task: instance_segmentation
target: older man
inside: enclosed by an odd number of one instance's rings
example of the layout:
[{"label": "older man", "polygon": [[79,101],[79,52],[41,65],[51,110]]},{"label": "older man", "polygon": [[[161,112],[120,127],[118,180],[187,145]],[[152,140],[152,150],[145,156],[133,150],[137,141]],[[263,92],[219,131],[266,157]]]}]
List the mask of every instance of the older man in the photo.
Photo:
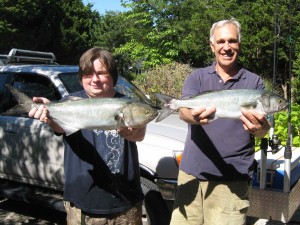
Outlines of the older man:
[{"label": "older man", "polygon": [[[209,122],[208,117],[215,112],[217,108],[206,108],[200,107],[196,109],[181,108],[179,113],[181,119],[188,123],[188,132],[178,178],[178,189],[171,221],[171,225],[187,224],[200,225],[240,225],[245,224],[246,217],[245,213],[249,206],[248,193],[250,186],[250,178],[253,170],[254,154],[254,136],[263,137],[268,131],[270,127],[266,117],[256,112],[243,110],[240,120],[224,118]],[[234,19],[220,21],[212,25],[210,33],[210,43],[211,49],[215,56],[215,62],[209,67],[197,69],[189,75],[184,84],[182,92],[182,98],[189,98],[207,91],[234,89],[264,89],[263,82],[259,76],[241,67],[237,62],[241,44],[241,27],[239,22]]]}]

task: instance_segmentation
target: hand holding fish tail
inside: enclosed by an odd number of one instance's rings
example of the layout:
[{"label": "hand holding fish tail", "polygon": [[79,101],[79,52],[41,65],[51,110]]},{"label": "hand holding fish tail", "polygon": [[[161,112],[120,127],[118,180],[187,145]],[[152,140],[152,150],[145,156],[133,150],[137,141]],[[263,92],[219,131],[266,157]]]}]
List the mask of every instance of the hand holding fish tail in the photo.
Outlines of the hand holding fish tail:
[{"label": "hand holding fish tail", "polygon": [[64,130],[57,124],[53,121],[49,115],[49,112],[47,108],[43,104],[49,104],[50,102],[51,101],[46,98],[40,97],[33,97],[33,101],[36,103],[41,103],[41,105],[38,107],[34,107],[28,112],[29,117],[37,119],[44,123],[45,123],[55,132],[60,133],[64,133]]},{"label": "hand holding fish tail", "polygon": [[32,118],[39,119],[41,122],[46,123],[47,123],[48,117],[47,119],[48,112],[46,108],[43,104],[48,104],[51,102],[48,99],[40,97],[33,97],[33,102],[42,104],[38,107],[34,107],[28,112],[29,117],[34,117]]},{"label": "hand holding fish tail", "polygon": [[261,138],[265,136],[269,130],[270,129],[270,125],[268,120],[266,119],[265,115],[261,114],[260,113],[242,108],[241,110],[242,114],[243,115],[239,118],[242,120],[244,128],[246,131],[254,135],[259,138]]},{"label": "hand holding fish tail", "polygon": [[214,117],[215,111],[216,113],[216,108],[214,107],[207,108],[203,107],[199,108],[190,109],[186,108],[180,108],[179,113],[180,119],[181,119],[190,124],[199,124],[204,125],[209,123]]},{"label": "hand holding fish tail", "polygon": [[146,126],[142,126],[142,127],[135,128],[127,127],[122,127],[118,130],[121,136],[126,139],[133,142],[142,141],[144,138],[146,130]]},{"label": "hand holding fish tail", "polygon": [[36,103],[49,104],[50,102],[51,101],[46,98],[42,97],[33,97],[33,101]]}]

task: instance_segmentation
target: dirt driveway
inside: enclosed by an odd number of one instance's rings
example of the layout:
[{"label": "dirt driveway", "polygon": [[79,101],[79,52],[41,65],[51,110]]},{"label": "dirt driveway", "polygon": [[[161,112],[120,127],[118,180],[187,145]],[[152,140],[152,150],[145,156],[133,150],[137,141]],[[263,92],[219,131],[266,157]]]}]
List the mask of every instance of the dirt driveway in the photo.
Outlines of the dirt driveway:
[{"label": "dirt driveway", "polygon": [[40,206],[32,205],[22,202],[9,200],[5,199],[0,199],[0,224],[3,225],[61,225],[65,225],[65,213],[46,208]]}]

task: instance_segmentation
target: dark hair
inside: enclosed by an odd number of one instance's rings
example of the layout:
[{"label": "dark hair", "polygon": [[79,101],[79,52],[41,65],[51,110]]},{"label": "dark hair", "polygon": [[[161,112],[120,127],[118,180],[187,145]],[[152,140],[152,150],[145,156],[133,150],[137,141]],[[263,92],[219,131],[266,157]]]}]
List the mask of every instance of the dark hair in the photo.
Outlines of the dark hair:
[{"label": "dark hair", "polygon": [[85,52],[81,57],[79,63],[79,68],[78,77],[80,82],[85,74],[90,74],[94,72],[93,63],[96,59],[98,59],[105,65],[107,70],[108,70],[109,74],[113,79],[113,85],[115,86],[117,82],[118,78],[118,74],[116,64],[113,55],[108,51],[104,49],[97,47],[93,47]]}]

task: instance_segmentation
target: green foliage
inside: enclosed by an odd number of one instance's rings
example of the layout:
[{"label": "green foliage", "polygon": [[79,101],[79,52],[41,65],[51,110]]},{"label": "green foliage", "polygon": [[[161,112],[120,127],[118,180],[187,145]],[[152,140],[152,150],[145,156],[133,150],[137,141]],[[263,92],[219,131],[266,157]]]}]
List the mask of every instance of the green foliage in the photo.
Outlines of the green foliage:
[{"label": "green foliage", "polygon": [[[274,129],[274,133],[278,136],[282,146],[286,146],[288,138],[288,111],[281,111],[283,112],[276,113],[274,116],[275,125]],[[294,103],[291,107],[291,117],[290,119],[292,127],[291,134],[292,132],[292,146],[296,147],[300,147],[300,105]],[[255,149],[258,150],[260,146],[260,139],[256,138],[256,145]],[[266,138],[269,138],[269,135],[267,135]]]},{"label": "green foliage", "polygon": [[[281,112],[275,115],[275,128],[274,133],[277,134],[282,141],[282,145],[284,146],[286,145],[288,129],[287,123],[288,119],[288,112],[284,111],[286,112]],[[296,147],[300,147],[300,138],[299,134],[300,130],[300,105],[294,104],[291,108],[291,113],[292,135],[293,139],[292,141],[292,145]]]},{"label": "green foliage", "polygon": [[295,60],[294,65],[293,75],[292,86],[292,94],[294,102],[296,102],[300,104],[300,53],[298,54],[297,55],[297,60]]},{"label": "green foliage", "polygon": [[95,11],[91,11],[91,5],[85,6],[81,0],[11,0],[0,0],[0,52],[3,54],[8,53],[12,48],[16,48],[41,51],[49,51],[54,52],[59,62],[64,63],[77,64],[80,56],[83,52],[93,45],[95,38],[94,31],[100,15]]},{"label": "green foliage", "polygon": [[121,51],[119,48],[129,42],[130,42],[130,38],[123,32],[130,28],[131,24],[128,24],[125,18],[126,13],[111,11],[107,11],[106,14],[101,16],[99,22],[98,20],[97,26],[95,30],[94,46],[98,46],[107,49],[113,53],[118,64],[119,74],[126,75],[129,67],[131,67],[132,63],[129,58],[129,55],[127,50]]},{"label": "green foliage", "polygon": [[95,30],[96,34],[95,33],[96,36],[94,41],[94,45],[104,47],[109,49],[110,51],[114,52],[115,48],[116,48],[128,42],[130,40],[125,37],[124,30],[128,29],[130,25],[126,23],[125,18],[125,14],[127,13],[121,13],[113,11],[107,11],[106,14],[101,16],[98,25],[97,29]]},{"label": "green foliage", "polygon": [[[286,85],[289,72],[289,64],[296,56],[300,49],[300,1],[292,1],[291,6],[285,1],[246,0],[248,1],[226,0],[178,0],[172,1],[158,0],[136,1],[121,1],[131,9],[125,19],[131,21],[132,26],[125,31],[131,41],[117,48],[117,52],[127,53],[129,58],[132,63],[143,62],[143,69],[172,62],[177,62],[185,64],[189,64],[194,67],[200,67],[208,65],[214,60],[209,47],[209,30],[212,24],[218,20],[227,19],[234,17],[240,21],[242,26],[242,49],[239,60],[248,69],[253,72],[267,77],[271,79],[275,72],[275,80],[278,86],[282,86],[286,97]],[[298,68],[293,76],[299,79],[300,75]],[[296,60],[295,66],[299,65],[299,60]]]},{"label": "green foliage", "polygon": [[129,41],[123,45],[116,49],[116,55],[127,55],[130,59],[133,64],[143,62],[143,69],[150,68],[160,64],[167,64],[172,62],[173,57],[177,55],[177,52],[172,41],[170,40],[170,36],[175,35],[173,30],[159,31],[153,28],[153,21],[150,16],[148,12],[138,10],[134,13],[131,12],[126,14],[126,17],[124,18],[124,22],[129,25],[126,29],[126,37]]},{"label": "green foliage", "polygon": [[[172,63],[166,65],[158,66],[152,69],[150,69],[141,74],[138,75],[133,82],[137,86],[145,93],[149,95],[153,93],[157,92],[169,95],[176,98],[180,97],[183,84],[186,77],[191,73],[193,69],[187,64]],[[153,98],[154,103],[156,98]]]},{"label": "green foliage", "polygon": [[[126,34],[130,37],[130,42],[120,47],[118,51],[123,53],[127,52],[130,56],[133,62],[143,61],[143,70],[158,65],[174,62],[194,63],[194,58],[201,62],[200,64],[203,65],[204,58],[202,56],[209,52],[208,38],[209,26],[204,22],[198,23],[202,19],[193,14],[201,15],[201,11],[205,9],[205,1],[178,1],[149,0],[145,2],[139,1],[133,1],[130,5],[132,9],[127,15],[127,21],[131,21],[132,26],[126,30]],[[193,18],[192,23],[189,21]],[[198,54],[200,49],[201,54]]]},{"label": "green foliage", "polygon": [[228,19],[233,17],[240,21],[242,26],[242,46],[239,60],[241,64],[249,70],[272,80],[274,73],[276,85],[283,89],[283,96],[287,95],[287,85],[290,72],[290,62],[293,70],[292,93],[293,97],[292,101],[299,104],[300,68],[300,0],[282,1],[250,0],[150,0],[145,1],[121,0],[122,5],[128,8],[124,13],[109,11],[102,15],[95,11],[91,10],[92,4],[84,5],[81,0],[0,0],[0,53],[7,53],[12,48],[54,52],[60,63],[77,64],[80,56],[84,51],[93,46],[105,47],[113,53],[117,60],[120,73],[126,75],[129,68],[135,67],[143,71],[164,64],[177,63],[188,64],[194,67],[202,67],[212,63],[214,58],[209,45],[209,33],[211,25],[218,20]]}]

